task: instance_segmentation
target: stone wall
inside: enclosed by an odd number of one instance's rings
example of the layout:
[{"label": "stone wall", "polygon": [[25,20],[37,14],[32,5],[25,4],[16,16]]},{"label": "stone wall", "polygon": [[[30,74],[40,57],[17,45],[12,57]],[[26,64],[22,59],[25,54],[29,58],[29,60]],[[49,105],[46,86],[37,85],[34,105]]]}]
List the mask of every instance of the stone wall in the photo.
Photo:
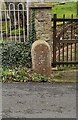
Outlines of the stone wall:
[{"label": "stone wall", "polygon": [[51,22],[51,18],[52,6],[51,6],[46,3],[40,4],[41,3],[36,3],[30,6],[30,19],[31,19],[30,24],[30,29],[32,29],[31,25],[32,21],[32,17],[31,17],[32,15],[32,11],[34,11],[35,16],[34,20],[35,24],[35,40],[44,40],[48,42],[51,47],[52,41],[52,33]]}]

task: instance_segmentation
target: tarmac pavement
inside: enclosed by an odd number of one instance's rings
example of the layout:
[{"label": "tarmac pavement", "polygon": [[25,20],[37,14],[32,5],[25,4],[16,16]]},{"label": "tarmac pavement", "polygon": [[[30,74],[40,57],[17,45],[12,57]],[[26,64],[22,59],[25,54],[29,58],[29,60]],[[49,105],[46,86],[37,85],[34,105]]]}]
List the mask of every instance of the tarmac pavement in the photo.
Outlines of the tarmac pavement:
[{"label": "tarmac pavement", "polygon": [[2,86],[2,117],[5,118],[76,118],[76,85],[71,83],[72,84],[54,83],[55,84],[47,83],[40,83],[34,82],[36,83],[3,83]]}]

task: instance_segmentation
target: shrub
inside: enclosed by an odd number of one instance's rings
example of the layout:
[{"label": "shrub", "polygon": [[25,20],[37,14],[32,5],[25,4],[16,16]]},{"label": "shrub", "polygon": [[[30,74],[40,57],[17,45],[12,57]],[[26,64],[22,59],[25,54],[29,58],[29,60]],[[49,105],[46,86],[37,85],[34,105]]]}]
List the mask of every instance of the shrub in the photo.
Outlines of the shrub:
[{"label": "shrub", "polygon": [[30,44],[28,43],[20,43],[10,42],[8,43],[2,43],[2,66],[5,67],[9,67],[18,66],[16,67],[22,66],[31,67],[31,51]]}]

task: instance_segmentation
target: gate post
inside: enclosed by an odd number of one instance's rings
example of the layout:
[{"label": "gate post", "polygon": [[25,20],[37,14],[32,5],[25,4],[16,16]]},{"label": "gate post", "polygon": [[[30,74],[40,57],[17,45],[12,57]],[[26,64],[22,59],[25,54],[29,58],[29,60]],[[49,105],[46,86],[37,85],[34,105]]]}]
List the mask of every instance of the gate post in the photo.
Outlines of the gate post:
[{"label": "gate post", "polygon": [[34,12],[34,23],[35,37],[34,36],[35,40],[33,41],[38,40],[44,40],[49,43],[49,44],[52,48],[52,27],[51,18],[52,6],[47,4],[48,3],[35,3],[31,5],[30,8],[30,35],[31,33],[31,29],[33,29],[31,23],[32,25],[32,16],[31,18],[33,10]]}]

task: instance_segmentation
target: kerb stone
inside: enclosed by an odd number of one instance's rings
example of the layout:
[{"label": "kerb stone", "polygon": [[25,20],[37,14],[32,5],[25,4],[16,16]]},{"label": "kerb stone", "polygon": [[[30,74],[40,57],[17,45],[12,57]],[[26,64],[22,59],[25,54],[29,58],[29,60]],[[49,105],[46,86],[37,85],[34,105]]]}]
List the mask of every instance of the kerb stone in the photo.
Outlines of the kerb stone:
[{"label": "kerb stone", "polygon": [[35,41],[32,45],[31,53],[32,59],[32,69],[37,73],[42,75],[49,76],[51,75],[51,52],[49,44],[45,41],[41,40],[39,40]]}]

